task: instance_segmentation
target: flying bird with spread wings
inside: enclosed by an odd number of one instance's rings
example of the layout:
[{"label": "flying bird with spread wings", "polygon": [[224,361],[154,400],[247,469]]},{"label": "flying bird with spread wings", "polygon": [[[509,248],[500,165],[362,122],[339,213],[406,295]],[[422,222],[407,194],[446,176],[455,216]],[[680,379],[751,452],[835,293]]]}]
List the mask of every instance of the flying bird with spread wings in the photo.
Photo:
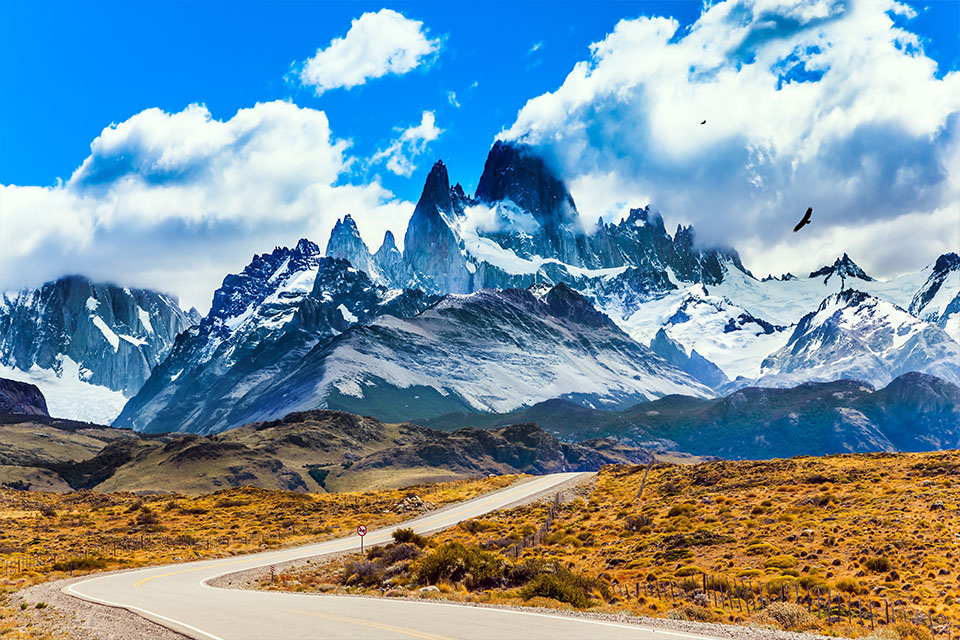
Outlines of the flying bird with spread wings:
[{"label": "flying bird with spread wings", "polygon": [[812,207],[808,207],[803,217],[798,224],[794,227],[793,231],[797,232],[805,226],[811,223],[811,219],[812,211]]}]

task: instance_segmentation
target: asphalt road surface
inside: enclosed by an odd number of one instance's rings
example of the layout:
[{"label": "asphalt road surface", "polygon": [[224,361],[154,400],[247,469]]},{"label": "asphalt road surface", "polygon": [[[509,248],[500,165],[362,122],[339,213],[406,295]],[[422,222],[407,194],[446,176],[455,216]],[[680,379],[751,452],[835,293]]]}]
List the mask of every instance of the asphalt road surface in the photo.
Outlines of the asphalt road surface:
[{"label": "asphalt road surface", "polygon": [[[65,586],[63,592],[91,602],[124,608],[197,640],[339,639],[432,640],[522,638],[526,640],[551,640],[601,638],[605,640],[697,638],[701,636],[591,619],[425,601],[266,592],[216,588],[206,583],[225,574],[359,548],[357,535],[347,538],[289,549],[159,567],[100,576]],[[567,473],[544,476],[390,527],[367,532],[365,546],[389,542],[394,529],[408,526],[421,533],[439,530],[497,509],[503,508],[572,480],[583,474]]]}]

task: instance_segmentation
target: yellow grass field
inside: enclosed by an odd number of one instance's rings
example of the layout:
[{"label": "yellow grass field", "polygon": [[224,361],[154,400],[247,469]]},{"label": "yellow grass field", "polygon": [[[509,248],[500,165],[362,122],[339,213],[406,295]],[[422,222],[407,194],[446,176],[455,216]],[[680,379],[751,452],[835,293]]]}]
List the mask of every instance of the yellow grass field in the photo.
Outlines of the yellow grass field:
[{"label": "yellow grass field", "polygon": [[[544,604],[533,589],[482,586],[476,576],[436,581],[441,593],[420,594],[425,568],[444,554],[461,556],[478,567],[491,560],[469,550],[497,555],[504,576],[523,564],[599,579],[592,592],[592,610],[753,624],[855,637],[871,633],[856,623],[860,608],[852,612],[853,625],[847,625],[847,602],[873,603],[875,613],[890,605],[945,634],[949,620],[957,637],[960,623],[960,453],[944,453],[848,455],[755,462],[721,462],[653,467],[641,498],[637,498],[646,467],[609,466],[600,471],[594,485],[558,507],[555,521],[539,546],[525,549],[518,560],[509,549],[514,542],[537,531],[547,517],[548,503],[519,507],[465,523],[429,538],[420,559],[384,569],[391,582],[378,586],[358,558],[342,560],[314,571],[285,576],[279,588],[356,590],[403,595],[458,598],[477,601]],[[704,574],[722,579],[725,584],[750,584],[752,596],[729,600],[724,608],[710,602],[682,602],[666,595],[667,585],[693,581],[701,585]],[[747,611],[749,598],[755,604],[772,592],[819,590],[837,599],[831,625],[795,605],[784,613],[776,606]],[[903,624],[897,637],[926,637],[928,629]],[[352,573],[363,573],[364,587]],[[658,598],[656,580],[664,586]]]},{"label": "yellow grass field", "polygon": [[29,492],[0,489],[0,639],[45,638],[43,630],[36,627],[38,617],[51,614],[49,610],[22,611],[9,607],[9,594],[34,583],[66,577],[72,564],[75,575],[97,571],[214,557],[318,541],[350,534],[361,522],[374,529],[408,519],[423,511],[470,498],[507,486],[523,476],[512,475],[430,484],[374,492],[308,494],[250,488],[231,489],[197,497],[178,495],[141,496],[131,493],[96,493],[87,491],[65,494]]}]

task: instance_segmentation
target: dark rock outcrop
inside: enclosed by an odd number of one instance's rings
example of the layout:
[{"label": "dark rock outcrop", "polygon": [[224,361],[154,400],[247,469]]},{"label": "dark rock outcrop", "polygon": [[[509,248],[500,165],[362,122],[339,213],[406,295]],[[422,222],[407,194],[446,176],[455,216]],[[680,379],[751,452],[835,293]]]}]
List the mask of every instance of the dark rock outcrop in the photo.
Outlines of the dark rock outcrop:
[{"label": "dark rock outcrop", "polygon": [[45,399],[41,392],[35,385],[3,378],[0,378],[0,413],[49,416]]}]

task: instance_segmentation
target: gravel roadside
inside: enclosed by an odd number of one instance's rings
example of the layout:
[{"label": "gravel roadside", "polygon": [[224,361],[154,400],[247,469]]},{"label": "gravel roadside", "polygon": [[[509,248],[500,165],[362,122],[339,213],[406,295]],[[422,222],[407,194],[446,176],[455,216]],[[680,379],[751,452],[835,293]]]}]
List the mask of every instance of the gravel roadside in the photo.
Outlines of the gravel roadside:
[{"label": "gravel roadside", "polygon": [[40,602],[46,603],[47,607],[33,617],[39,628],[55,637],[64,637],[73,640],[185,640],[185,636],[149,621],[125,609],[91,603],[62,593],[61,590],[64,586],[93,577],[89,575],[80,577],[43,583],[24,589],[14,594],[12,600],[16,607],[23,601],[32,606]]}]

